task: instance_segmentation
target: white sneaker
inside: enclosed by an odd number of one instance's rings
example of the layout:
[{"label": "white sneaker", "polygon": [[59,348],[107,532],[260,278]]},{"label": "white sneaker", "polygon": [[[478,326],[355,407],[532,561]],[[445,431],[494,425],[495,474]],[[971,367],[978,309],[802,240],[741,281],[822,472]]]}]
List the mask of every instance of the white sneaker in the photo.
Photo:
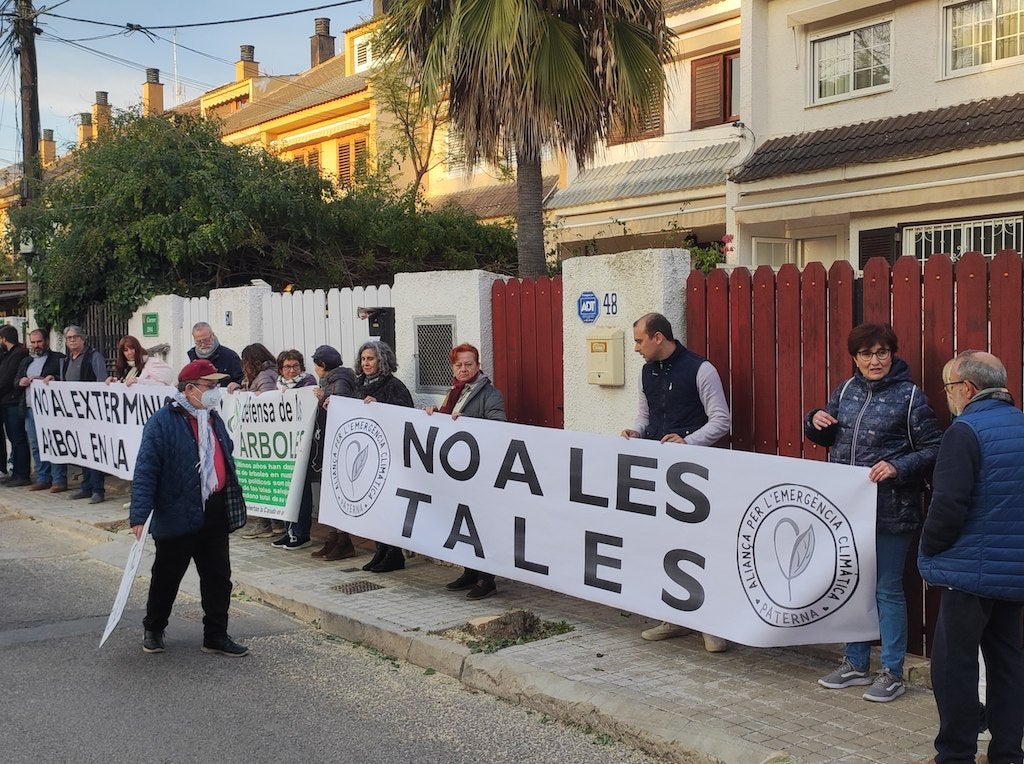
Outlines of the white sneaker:
[{"label": "white sneaker", "polygon": [[727,640],[704,632],[703,636],[703,640],[706,651],[710,653],[720,653],[728,650],[729,644]]},{"label": "white sneaker", "polygon": [[688,635],[691,630],[687,628],[666,622],[664,622],[658,626],[646,630],[641,632],[641,636],[644,640],[653,641],[658,641]]}]

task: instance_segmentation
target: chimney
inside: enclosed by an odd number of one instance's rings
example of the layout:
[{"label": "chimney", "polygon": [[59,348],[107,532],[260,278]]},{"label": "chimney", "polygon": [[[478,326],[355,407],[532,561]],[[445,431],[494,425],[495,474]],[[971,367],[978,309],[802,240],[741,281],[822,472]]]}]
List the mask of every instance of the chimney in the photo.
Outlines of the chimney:
[{"label": "chimney", "polygon": [[39,153],[41,165],[45,168],[51,166],[56,161],[56,146],[52,129],[44,129],[42,132],[42,138],[39,145]]},{"label": "chimney", "polygon": [[142,110],[143,116],[158,116],[164,113],[164,95],[163,90],[164,86],[159,79],[159,68],[146,68],[146,81],[142,86]]},{"label": "chimney", "polygon": [[95,98],[95,102],[92,108],[92,120],[95,137],[106,133],[110,126],[111,110],[108,100],[108,93],[105,91],[96,91]]},{"label": "chimney", "polygon": [[336,38],[330,35],[330,18],[315,18],[315,34],[310,37],[311,68],[316,66],[334,57],[336,50]]},{"label": "chimney", "polygon": [[236,82],[240,82],[257,77],[259,68],[258,62],[254,60],[254,45],[240,45],[240,59],[236,64]]},{"label": "chimney", "polygon": [[80,123],[78,129],[78,146],[83,147],[93,139],[93,135],[92,114],[88,112],[79,113]]}]

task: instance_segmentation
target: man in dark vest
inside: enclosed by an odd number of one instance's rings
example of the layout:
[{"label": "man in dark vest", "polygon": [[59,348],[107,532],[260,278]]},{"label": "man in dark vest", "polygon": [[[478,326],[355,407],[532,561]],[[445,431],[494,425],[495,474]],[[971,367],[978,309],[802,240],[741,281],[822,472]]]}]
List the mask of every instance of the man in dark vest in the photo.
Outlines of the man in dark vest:
[{"label": "man in dark vest", "polygon": [[[633,324],[635,349],[646,361],[640,374],[638,413],[632,428],[623,430],[623,437],[657,440],[663,443],[682,443],[701,446],[712,446],[730,431],[731,417],[719,374],[710,362],[689,350],[674,338],[671,324],[663,314],[649,312]],[[656,641],[686,635],[690,629],[666,622],[641,633],[645,640]],[[703,634],[704,644],[707,652],[724,652],[728,647],[727,641],[710,634]]]},{"label": "man in dark vest", "polygon": [[1024,617],[1024,511],[1020,500],[1024,493],[1024,414],[1016,407],[1008,390],[1006,370],[998,358],[986,352],[969,350],[956,355],[942,371],[949,408],[956,418],[942,438],[934,470],[933,495],[922,531],[918,565],[926,584],[941,589],[941,599],[931,656],[931,679],[939,717],[935,762],[974,762],[977,749],[978,717],[979,646],[986,665],[986,718],[991,737],[986,757],[993,764],[1015,764],[1024,761],[1024,657],[1022,621]]},{"label": "man in dark vest", "polygon": [[[107,376],[106,363],[101,353],[94,348],[86,344],[83,330],[79,326],[70,325],[64,328],[64,336],[67,354],[61,361],[61,371],[59,381],[72,382],[103,382]],[[89,498],[91,505],[105,501],[105,473],[97,469],[82,467],[82,483],[79,491],[71,495],[70,499],[80,499]]]},{"label": "man in dark vest", "polygon": [[[26,390],[26,397],[33,380],[54,379],[60,375],[60,364],[65,355],[49,348],[48,333],[39,328],[29,333],[29,355],[22,361],[17,374],[17,384]],[[36,481],[29,487],[30,491],[48,490],[54,493],[59,493],[67,490],[66,464],[49,462],[41,459],[34,419],[34,412],[31,405],[25,404],[25,427],[33,459],[36,465]]]}]

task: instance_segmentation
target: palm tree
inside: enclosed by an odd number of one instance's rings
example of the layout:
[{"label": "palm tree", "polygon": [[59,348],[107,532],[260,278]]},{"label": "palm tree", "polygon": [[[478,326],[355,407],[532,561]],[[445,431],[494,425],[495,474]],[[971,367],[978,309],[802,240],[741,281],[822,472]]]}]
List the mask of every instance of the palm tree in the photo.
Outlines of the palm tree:
[{"label": "palm tree", "polygon": [[409,61],[424,99],[448,101],[450,123],[464,136],[467,165],[514,153],[517,171],[519,276],[536,276],[546,274],[543,231],[541,152],[548,145],[573,154],[580,166],[593,159],[595,150],[613,128],[627,136],[637,133],[663,95],[664,65],[671,55],[671,34],[665,25],[661,0],[392,0],[379,39],[385,53],[403,56]]}]

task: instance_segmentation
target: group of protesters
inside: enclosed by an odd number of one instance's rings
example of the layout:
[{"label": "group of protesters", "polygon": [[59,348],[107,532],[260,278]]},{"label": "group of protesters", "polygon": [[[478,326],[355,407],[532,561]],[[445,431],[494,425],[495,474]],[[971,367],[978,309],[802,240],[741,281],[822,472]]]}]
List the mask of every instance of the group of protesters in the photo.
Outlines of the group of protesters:
[{"label": "group of protesters", "polygon": [[[862,324],[851,331],[847,344],[855,373],[804,418],[807,439],[829,448],[829,461],[868,468],[867,479],[876,484],[876,607],[881,636],[881,671],[870,673],[870,642],[849,643],[839,667],[818,681],[828,690],[867,685],[863,699],[885,703],[904,694],[903,663],[907,642],[907,615],[901,576],[916,533],[922,531],[917,563],[925,582],[943,591],[932,657],[932,676],[940,718],[936,761],[973,761],[977,746],[979,648],[988,667],[988,703],[981,706],[981,724],[992,731],[988,762],[1020,762],[1024,704],[1018,688],[1024,683],[1024,518],[1018,502],[1024,493],[1024,417],[1007,390],[1006,370],[998,358],[982,351],[963,351],[945,365],[942,382],[955,423],[943,434],[923,391],[911,380],[909,366],[898,357],[898,338],[887,324]],[[236,656],[249,651],[226,635],[230,575],[226,535],[246,523],[240,496],[224,424],[212,413],[220,387],[258,394],[312,386],[318,405],[297,520],[276,528],[264,517],[250,522],[244,538],[272,538],[275,549],[298,550],[310,547],[315,483],[321,483],[328,407],[335,396],[412,407],[414,398],[398,377],[395,351],[382,341],[367,341],[357,351],[354,370],[345,366],[339,350],[323,344],[313,353],[311,373],[300,350],[286,348],[275,356],[261,343],[246,346],[240,355],[220,344],[208,323],[195,324],[189,363],[177,376],[159,359],[149,358],[133,336],[121,339],[113,375],[76,325],[63,330],[68,355],[50,351],[43,331],[33,331],[26,349],[13,326],[0,326],[0,409],[12,450],[6,486],[58,492],[68,490],[66,466],[40,461],[31,412],[24,393],[33,380],[177,383],[177,396],[146,427],[138,461],[150,475],[133,494],[131,522],[137,538],[151,510],[157,549],[146,619],[145,652],[163,652],[163,633],[181,577],[191,558],[211,585],[204,588],[204,651]],[[622,436],[701,446],[712,446],[729,431],[730,415],[721,380],[713,365],[674,338],[667,318],[652,312],[634,323],[635,351],[643,356],[636,421]],[[155,442],[162,419],[181,414],[193,429],[185,447],[200,450],[199,475],[185,480],[202,510],[189,524],[185,505],[165,508],[154,491],[161,462]],[[452,386],[439,406],[426,406],[426,413],[505,420],[504,399],[481,369],[478,349],[463,343],[451,349]],[[497,592],[493,573],[466,568],[446,588],[480,600]],[[349,533],[334,528],[311,556],[328,562],[357,554]],[[380,543],[363,570],[382,574],[405,568],[404,550]],[[82,487],[73,497],[104,501],[103,473],[83,468]],[[642,633],[646,640],[683,636],[689,630],[666,622]],[[705,633],[704,644],[709,653],[727,650],[727,641]],[[931,506],[922,523],[923,499],[931,487]],[[35,482],[30,478],[30,449],[37,465]]]}]

